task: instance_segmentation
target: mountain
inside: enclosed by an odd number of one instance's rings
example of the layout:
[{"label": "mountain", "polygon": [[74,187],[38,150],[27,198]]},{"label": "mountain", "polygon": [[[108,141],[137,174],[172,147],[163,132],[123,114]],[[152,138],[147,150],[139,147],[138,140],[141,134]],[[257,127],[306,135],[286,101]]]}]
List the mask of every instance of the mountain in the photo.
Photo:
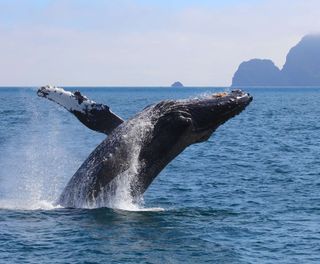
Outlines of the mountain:
[{"label": "mountain", "polygon": [[281,79],[281,72],[279,68],[275,66],[275,65],[271,60],[253,59],[252,60],[241,63],[237,71],[234,75],[232,83],[232,86],[236,85],[241,86],[260,86],[277,85],[282,82]]},{"label": "mountain", "polygon": [[270,60],[254,59],[241,63],[234,75],[232,81],[232,86],[320,86],[320,35],[307,35],[295,46],[291,48],[286,58],[286,62],[281,70]]}]

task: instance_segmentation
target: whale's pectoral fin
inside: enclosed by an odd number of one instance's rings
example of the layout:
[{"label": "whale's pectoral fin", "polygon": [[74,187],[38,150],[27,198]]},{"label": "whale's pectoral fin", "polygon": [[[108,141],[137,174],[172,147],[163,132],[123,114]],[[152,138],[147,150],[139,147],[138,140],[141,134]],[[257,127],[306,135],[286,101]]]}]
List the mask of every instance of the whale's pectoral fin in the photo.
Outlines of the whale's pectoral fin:
[{"label": "whale's pectoral fin", "polygon": [[78,91],[73,92],[67,91],[61,88],[50,86],[45,86],[40,88],[37,92],[38,96],[46,98],[60,105],[76,116],[84,125],[91,129],[105,134],[109,134],[119,125],[124,122],[121,118],[112,112],[110,110],[108,106],[101,104],[99,104],[89,99]]}]

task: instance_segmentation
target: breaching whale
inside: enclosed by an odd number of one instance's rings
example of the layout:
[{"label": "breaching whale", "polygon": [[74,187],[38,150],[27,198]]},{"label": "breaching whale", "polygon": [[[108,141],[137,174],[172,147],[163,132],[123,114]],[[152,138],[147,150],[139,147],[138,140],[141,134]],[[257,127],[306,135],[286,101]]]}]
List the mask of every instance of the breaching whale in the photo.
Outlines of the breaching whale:
[{"label": "breaching whale", "polygon": [[57,202],[60,206],[76,208],[108,206],[109,201],[120,195],[126,194],[133,201],[139,200],[148,187],[163,168],[187,147],[192,144],[206,141],[219,126],[242,111],[252,101],[252,97],[247,93],[237,90],[227,93],[213,94],[199,98],[179,100],[166,100],[147,107],[133,117],[126,121],[112,112],[108,106],[94,102],[83,95],[79,91],[71,92],[52,86],[43,86],[37,92],[38,96],[46,98],[59,104],[75,115],[83,124],[91,129],[109,135],[88,157],[73,176],[63,191]]}]

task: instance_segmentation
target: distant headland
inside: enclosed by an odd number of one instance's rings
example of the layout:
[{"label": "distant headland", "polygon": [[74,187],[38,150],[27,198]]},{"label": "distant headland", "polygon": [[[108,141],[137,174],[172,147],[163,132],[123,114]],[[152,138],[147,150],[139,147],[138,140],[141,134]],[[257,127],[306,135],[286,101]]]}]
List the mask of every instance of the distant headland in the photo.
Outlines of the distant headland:
[{"label": "distant headland", "polygon": [[320,34],[318,35],[310,35],[304,36],[300,42],[290,50],[287,55],[285,64],[281,70],[270,60],[266,59],[254,59],[247,61],[241,63],[234,75],[232,81],[232,86],[320,86]]},{"label": "distant headland", "polygon": [[181,82],[177,81],[175,82],[170,86],[173,87],[184,87],[184,86]]}]

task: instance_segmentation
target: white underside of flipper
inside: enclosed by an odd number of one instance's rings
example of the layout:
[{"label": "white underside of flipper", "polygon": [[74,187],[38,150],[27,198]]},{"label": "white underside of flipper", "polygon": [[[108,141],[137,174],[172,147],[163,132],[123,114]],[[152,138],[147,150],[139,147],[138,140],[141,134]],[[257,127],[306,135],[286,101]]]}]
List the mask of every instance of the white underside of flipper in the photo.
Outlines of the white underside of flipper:
[{"label": "white underside of flipper", "polygon": [[38,96],[47,98],[47,99],[55,102],[71,112],[76,111],[83,113],[85,113],[93,109],[94,108],[99,108],[99,104],[96,103],[96,102],[89,99],[87,97],[82,95],[78,92],[73,93],[69,91],[66,91],[62,88],[61,88],[54,86],[47,85],[40,88],[37,92]]}]

